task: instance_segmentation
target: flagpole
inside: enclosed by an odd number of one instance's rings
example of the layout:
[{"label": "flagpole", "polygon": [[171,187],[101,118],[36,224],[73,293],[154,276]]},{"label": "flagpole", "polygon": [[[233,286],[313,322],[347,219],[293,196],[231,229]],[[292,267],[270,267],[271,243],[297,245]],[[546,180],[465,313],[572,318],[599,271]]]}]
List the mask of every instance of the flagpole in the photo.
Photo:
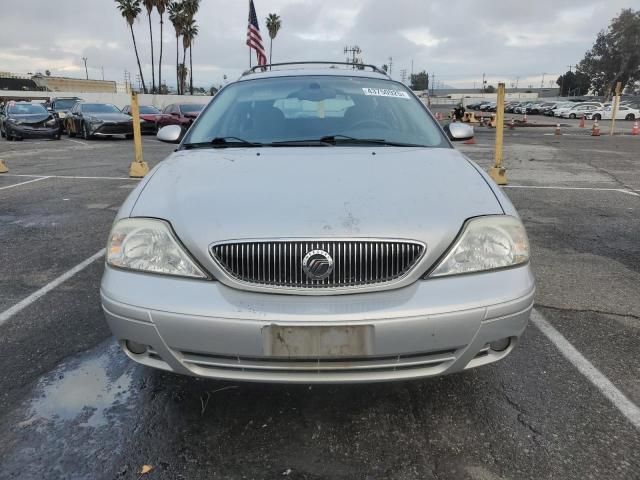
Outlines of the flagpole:
[{"label": "flagpole", "polygon": [[[249,69],[251,69],[252,65],[251,51],[251,47],[252,46],[248,45],[249,53]],[[250,17],[251,5],[251,0],[249,0],[249,16]],[[250,22],[250,19],[251,18],[249,18],[248,23]]]}]

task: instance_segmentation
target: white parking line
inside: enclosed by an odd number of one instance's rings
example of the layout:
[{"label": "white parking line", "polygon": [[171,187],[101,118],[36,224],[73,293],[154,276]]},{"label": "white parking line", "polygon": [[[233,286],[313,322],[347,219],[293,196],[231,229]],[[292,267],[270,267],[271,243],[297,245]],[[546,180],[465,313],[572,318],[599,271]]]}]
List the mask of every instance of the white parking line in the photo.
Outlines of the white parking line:
[{"label": "white parking line", "polygon": [[44,177],[38,175],[22,174],[3,174],[2,177],[15,177],[38,178],[49,178],[72,179],[78,179],[101,180],[120,180],[139,181],[139,178],[121,177],[90,176],[75,176],[55,175],[51,175]]},{"label": "white parking line", "polygon": [[533,310],[531,314],[531,320],[538,328],[559,350],[566,359],[599,390],[636,428],[640,429],[640,408],[630,400],[601,372],[588,360],[559,332],[537,311]]},{"label": "white parking line", "polygon": [[506,185],[502,188],[511,188],[534,189],[540,189],[563,190],[576,190],[599,191],[609,191],[621,193],[630,195],[635,196],[640,196],[638,193],[630,190],[613,188],[582,187],[574,187],[552,186],[538,186],[516,185]]},{"label": "white parking line", "polygon": [[91,264],[96,260],[104,255],[106,249],[101,249],[101,250],[44,286],[10,308],[0,313],[0,326],[6,322],[12,317],[67,280]]},{"label": "white parking line", "polygon": [[65,139],[70,142],[71,142],[83,145],[83,146],[87,146],[89,145],[88,143],[77,140],[71,139],[69,138]]},{"label": "white parking line", "polygon": [[23,182],[2,187],[0,187],[0,190],[3,190],[23,185],[43,180],[50,178],[51,177],[46,176],[42,177],[43,176],[39,176],[36,178]]}]

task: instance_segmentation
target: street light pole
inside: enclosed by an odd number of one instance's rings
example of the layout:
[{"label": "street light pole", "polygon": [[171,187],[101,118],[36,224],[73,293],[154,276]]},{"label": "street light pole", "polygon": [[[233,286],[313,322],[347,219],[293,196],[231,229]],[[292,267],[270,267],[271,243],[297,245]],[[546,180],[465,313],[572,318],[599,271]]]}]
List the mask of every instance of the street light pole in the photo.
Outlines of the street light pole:
[{"label": "street light pole", "polygon": [[86,57],[82,57],[83,62],[84,62],[86,78],[87,80],[89,79],[88,76],[87,62],[88,58]]}]

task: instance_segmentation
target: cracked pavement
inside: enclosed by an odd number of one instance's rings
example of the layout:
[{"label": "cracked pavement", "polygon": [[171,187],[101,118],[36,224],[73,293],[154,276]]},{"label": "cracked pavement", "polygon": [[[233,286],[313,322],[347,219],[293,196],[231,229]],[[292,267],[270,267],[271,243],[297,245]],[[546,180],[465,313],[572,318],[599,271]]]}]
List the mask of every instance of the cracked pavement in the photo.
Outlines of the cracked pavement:
[{"label": "cracked pavement", "polygon": [[[99,260],[0,326],[0,358],[5,373],[0,377],[0,479],[134,479],[143,464],[154,466],[149,479],[229,478],[234,479],[459,479],[466,480],[527,479],[640,479],[640,432],[589,382],[535,326],[530,324],[513,354],[495,364],[447,377],[388,384],[325,386],[242,384],[195,379],[143,368],[130,362],[113,343],[99,307],[98,286],[102,268]],[[640,197],[616,191],[506,188],[527,226],[533,250],[532,264],[538,281],[537,310],[636,405],[640,405]],[[0,143],[0,155],[9,165],[11,174],[123,177],[119,180],[54,178],[0,191],[0,312],[9,307],[103,247],[115,211],[135,183],[126,178],[132,151],[131,142],[104,140],[81,146],[65,141]],[[505,160],[511,185],[640,190],[640,137],[590,137],[574,127],[568,136],[544,135],[553,128],[505,131]],[[477,144],[458,147],[485,168],[491,164],[493,130],[477,128]],[[173,148],[145,137],[144,154],[151,167]],[[0,187],[26,181],[26,177],[0,176]]]}]

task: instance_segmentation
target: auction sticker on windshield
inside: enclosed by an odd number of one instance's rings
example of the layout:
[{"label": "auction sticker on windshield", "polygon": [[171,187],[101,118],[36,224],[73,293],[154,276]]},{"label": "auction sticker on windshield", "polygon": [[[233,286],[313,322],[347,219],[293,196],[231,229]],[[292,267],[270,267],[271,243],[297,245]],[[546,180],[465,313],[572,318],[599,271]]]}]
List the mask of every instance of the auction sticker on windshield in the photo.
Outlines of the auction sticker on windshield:
[{"label": "auction sticker on windshield", "polygon": [[410,97],[406,92],[389,89],[371,88],[363,87],[363,91],[365,95],[376,96],[389,97],[402,98],[409,99]]}]

